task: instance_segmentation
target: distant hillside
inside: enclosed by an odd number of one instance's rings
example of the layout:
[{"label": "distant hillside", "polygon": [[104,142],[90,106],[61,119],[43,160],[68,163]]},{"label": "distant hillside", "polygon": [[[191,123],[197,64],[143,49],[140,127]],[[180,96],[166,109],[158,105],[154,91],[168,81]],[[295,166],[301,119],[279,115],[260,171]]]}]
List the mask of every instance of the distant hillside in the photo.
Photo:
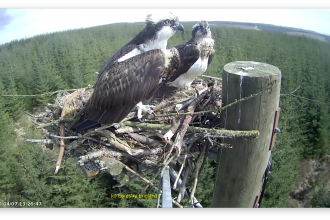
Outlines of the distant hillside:
[{"label": "distant hillside", "polygon": [[[269,24],[255,23],[242,22],[222,21],[208,21],[210,25],[217,26],[233,27],[245,29],[249,29],[263,31],[277,33],[285,33],[291,35],[306,36],[306,37],[315,39],[329,43],[330,43],[330,36],[328,35],[318,33],[313,31],[296,28],[279,26]],[[199,21],[182,21],[184,22],[179,22],[181,23],[188,26],[192,26],[198,22]],[[118,24],[129,24],[125,22],[120,22],[122,23],[115,23]],[[136,22],[134,23],[139,24],[143,25],[143,22]]]},{"label": "distant hillside", "polygon": [[322,34],[312,31],[296,28],[286,27],[273,25],[269,24],[253,23],[238,22],[224,21],[209,21],[210,25],[223,26],[234,27],[248,29],[260,30],[269,32],[284,33],[292,35],[297,35],[304,36],[322,41],[330,43],[330,36]]}]

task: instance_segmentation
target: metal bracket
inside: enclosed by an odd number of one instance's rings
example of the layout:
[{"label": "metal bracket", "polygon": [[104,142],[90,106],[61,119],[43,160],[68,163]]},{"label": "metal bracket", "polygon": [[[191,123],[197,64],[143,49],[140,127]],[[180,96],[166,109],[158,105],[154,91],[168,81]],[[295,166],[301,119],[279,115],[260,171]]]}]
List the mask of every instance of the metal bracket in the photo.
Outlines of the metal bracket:
[{"label": "metal bracket", "polygon": [[275,143],[277,130],[276,128],[278,127],[278,123],[280,115],[280,109],[281,109],[279,106],[275,113],[273,128],[273,129],[270,145],[269,150],[272,150],[273,146],[274,148]]},{"label": "metal bracket", "polygon": [[170,182],[169,167],[167,166],[164,171],[164,173],[162,179],[162,208],[172,208],[172,202],[171,189]]},{"label": "metal bracket", "polygon": [[258,208],[258,206],[260,198],[261,192],[260,192],[256,197],[253,207],[254,208]]}]

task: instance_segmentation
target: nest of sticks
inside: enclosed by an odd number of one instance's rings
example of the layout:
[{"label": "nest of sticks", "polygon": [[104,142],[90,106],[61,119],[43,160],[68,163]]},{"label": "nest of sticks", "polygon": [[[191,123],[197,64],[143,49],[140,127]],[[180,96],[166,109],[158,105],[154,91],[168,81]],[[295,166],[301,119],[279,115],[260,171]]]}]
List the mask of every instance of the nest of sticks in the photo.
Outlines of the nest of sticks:
[{"label": "nest of sticks", "polygon": [[[55,174],[59,171],[62,160],[71,157],[76,157],[79,165],[88,179],[102,172],[108,172],[118,183],[115,187],[119,187],[129,184],[133,175],[160,192],[160,188],[153,184],[154,179],[162,176],[166,167],[170,167],[170,176],[174,183],[172,189],[179,187],[179,197],[171,201],[180,208],[180,203],[185,195],[188,175],[194,175],[194,181],[190,189],[190,203],[196,206],[200,205],[194,197],[199,174],[205,162],[206,156],[216,160],[217,148],[231,148],[232,146],[219,142],[219,138],[238,137],[257,137],[260,133],[256,131],[229,131],[220,128],[221,96],[222,98],[221,79],[215,77],[203,76],[187,90],[178,89],[170,86],[164,86],[165,90],[160,90],[151,102],[156,106],[153,110],[157,116],[143,115],[143,123],[137,120],[135,109],[123,120],[119,123],[103,126],[78,133],[70,130],[71,125],[79,118],[79,114],[92,92],[92,88],[79,89],[72,93],[58,94],[53,104],[48,104],[44,113],[38,116],[29,114],[37,129],[44,129],[45,137],[41,140],[29,140],[25,141],[41,143],[54,148],[60,145],[58,158],[55,169]],[[148,180],[142,172],[149,169],[157,173],[153,180]],[[182,164],[179,170],[175,171],[172,166],[180,160]],[[191,169],[194,162],[195,170]]]}]

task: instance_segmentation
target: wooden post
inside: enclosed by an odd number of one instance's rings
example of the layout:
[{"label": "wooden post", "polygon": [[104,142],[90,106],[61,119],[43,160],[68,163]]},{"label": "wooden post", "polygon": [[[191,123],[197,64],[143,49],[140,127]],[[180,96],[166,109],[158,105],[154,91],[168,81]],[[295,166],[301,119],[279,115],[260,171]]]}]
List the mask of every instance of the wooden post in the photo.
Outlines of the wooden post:
[{"label": "wooden post", "polygon": [[237,61],[225,65],[223,72],[222,89],[222,101],[224,106],[242,98],[247,97],[251,95],[260,93],[260,95],[239,103],[228,108],[221,112],[220,122],[222,127],[231,130],[259,130],[260,134],[259,138],[245,138],[223,139],[223,142],[233,145],[233,149],[223,149],[219,150],[217,164],[216,179],[214,187],[212,202],[212,207],[253,207],[262,185],[262,178],[268,162],[270,154],[270,146],[273,132],[273,128],[275,113],[278,108],[279,104],[281,81],[281,72],[277,67],[264,63],[248,61]]}]

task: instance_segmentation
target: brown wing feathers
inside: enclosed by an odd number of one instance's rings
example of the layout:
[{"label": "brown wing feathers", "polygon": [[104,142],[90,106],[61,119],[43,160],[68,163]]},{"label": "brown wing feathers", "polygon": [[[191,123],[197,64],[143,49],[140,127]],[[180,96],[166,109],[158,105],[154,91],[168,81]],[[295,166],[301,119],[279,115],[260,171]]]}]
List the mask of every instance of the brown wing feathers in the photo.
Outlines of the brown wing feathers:
[{"label": "brown wing feathers", "polygon": [[111,68],[104,68],[109,71],[101,73],[95,86],[93,94],[85,106],[85,116],[91,120],[103,124],[109,124],[121,121],[133,108],[136,104],[146,98],[148,95],[158,83],[162,73],[163,73],[164,69],[165,60],[163,52],[160,50],[152,50],[142,54],[138,55],[132,58],[122,62],[113,64]]},{"label": "brown wing feathers", "polygon": [[182,74],[187,72],[192,65],[197,61],[200,55],[200,51],[195,43],[192,42],[190,43],[187,42],[187,44],[183,44],[175,46],[175,47],[178,51],[180,56],[180,64],[178,69],[177,70],[169,80],[171,82],[175,80],[177,78]]}]

